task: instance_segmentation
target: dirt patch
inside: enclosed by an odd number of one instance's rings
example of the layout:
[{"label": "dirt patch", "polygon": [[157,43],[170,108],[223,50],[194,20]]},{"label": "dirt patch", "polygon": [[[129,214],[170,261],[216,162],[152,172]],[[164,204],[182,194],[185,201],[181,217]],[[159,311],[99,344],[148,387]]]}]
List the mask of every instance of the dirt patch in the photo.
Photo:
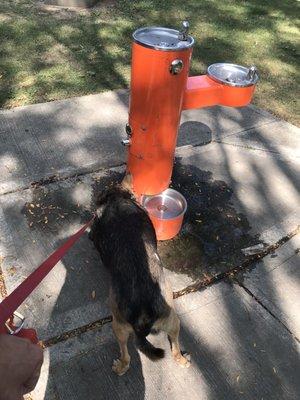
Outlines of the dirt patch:
[{"label": "dirt patch", "polygon": [[89,191],[87,185],[79,179],[73,178],[73,185],[71,185],[66,182],[54,183],[54,186],[49,185],[43,186],[35,186],[32,190],[32,198],[30,202],[25,203],[22,212],[26,217],[28,225],[32,230],[39,230],[39,231],[56,233],[65,223],[81,222],[86,222],[91,216],[89,204],[83,204],[83,202],[76,202],[73,195],[77,188],[84,194]]},{"label": "dirt patch", "polygon": [[[213,179],[213,172],[202,170],[192,165],[185,165],[177,158],[174,168],[171,186],[182,193],[187,200],[188,208],[181,233],[175,239],[159,243],[159,251],[165,266],[169,270],[187,275],[194,280],[200,279],[208,280],[241,264],[247,259],[241,250],[259,243],[258,237],[250,234],[251,227],[246,217],[236,210],[232,202],[233,192],[226,182]],[[32,202],[25,204],[23,210],[31,229],[37,229],[44,232],[59,229],[62,224],[73,222],[86,222],[95,208],[95,200],[98,194],[110,186],[121,182],[124,173],[109,170],[105,176],[94,175],[91,193],[85,204],[77,204],[73,197],[77,187],[81,198],[82,194],[87,193],[89,184],[74,178],[74,185],[68,185],[61,181],[57,190],[51,190],[46,186],[34,186]]]},{"label": "dirt patch", "polygon": [[48,232],[57,233],[61,228],[61,226],[67,223],[84,223],[91,218],[92,213],[95,209],[95,202],[97,195],[110,186],[120,183],[124,174],[113,171],[108,171],[105,176],[99,176],[95,173],[92,179],[92,192],[90,189],[90,182],[83,177],[76,176],[68,179],[61,179],[55,175],[37,182],[31,182],[32,192],[31,201],[25,203],[22,212],[26,217],[27,223],[30,229],[42,232]]}]

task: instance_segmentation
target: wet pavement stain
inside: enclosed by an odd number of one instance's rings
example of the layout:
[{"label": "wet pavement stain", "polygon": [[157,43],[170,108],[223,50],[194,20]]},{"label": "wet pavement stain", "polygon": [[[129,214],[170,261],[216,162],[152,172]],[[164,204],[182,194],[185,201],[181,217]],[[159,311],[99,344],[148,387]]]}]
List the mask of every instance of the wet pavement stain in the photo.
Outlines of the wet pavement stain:
[{"label": "wet pavement stain", "polygon": [[[219,180],[213,180],[213,172],[201,170],[192,165],[184,165],[178,158],[174,166],[171,187],[181,192],[187,200],[188,207],[181,233],[172,240],[159,242],[159,251],[165,267],[172,271],[185,274],[194,279],[207,279],[220,273],[225,272],[246,260],[245,256],[241,250],[259,243],[258,238],[250,234],[251,227],[246,217],[242,214],[237,212],[231,201],[233,192],[226,182]],[[122,181],[124,174],[110,170],[106,176],[94,179],[92,186],[93,204],[98,194],[109,187]]]},{"label": "wet pavement stain", "polygon": [[[159,242],[159,251],[165,267],[169,270],[187,275],[193,279],[208,279],[218,274],[229,270],[245,261],[246,257],[241,250],[259,243],[258,238],[250,234],[251,227],[246,217],[235,209],[232,203],[232,189],[223,181],[213,179],[213,172],[202,170],[192,165],[184,165],[178,158],[174,166],[171,187],[183,194],[187,201],[188,207],[180,234],[172,240]],[[30,228],[39,232],[56,234],[66,223],[84,223],[90,218],[95,208],[95,202],[97,195],[111,186],[121,182],[124,174],[116,171],[109,171],[104,175],[93,175],[92,182],[75,179],[72,185],[65,183],[55,184],[53,188],[40,186],[34,188],[31,202],[25,204],[22,211],[25,215]],[[85,204],[76,202],[73,195],[76,187],[84,194],[88,191],[88,200]]]},{"label": "wet pavement stain", "polygon": [[201,170],[192,165],[184,165],[177,159],[174,167],[171,187],[185,195],[188,205],[183,227],[180,234],[172,240],[159,243],[159,251],[166,268],[178,273],[183,273],[194,279],[208,278],[227,271],[243,262],[246,258],[241,249],[257,244],[259,242],[258,238],[250,234],[251,227],[246,217],[242,214],[237,212],[231,201],[233,192],[226,182],[219,180],[214,180],[212,172]]}]

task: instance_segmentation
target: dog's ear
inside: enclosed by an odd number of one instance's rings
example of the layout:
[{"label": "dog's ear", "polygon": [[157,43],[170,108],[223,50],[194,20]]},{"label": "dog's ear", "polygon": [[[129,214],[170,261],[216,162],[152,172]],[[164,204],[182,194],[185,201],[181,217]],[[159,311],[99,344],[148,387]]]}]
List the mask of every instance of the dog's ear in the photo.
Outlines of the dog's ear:
[{"label": "dog's ear", "polygon": [[106,192],[99,194],[96,199],[96,214],[98,218],[101,218],[105,208],[108,202],[108,196],[107,192]]},{"label": "dog's ear", "polygon": [[133,194],[133,181],[132,174],[128,172],[127,172],[121,183],[121,187],[126,190],[127,190]]},{"label": "dog's ear", "polygon": [[97,217],[100,218],[101,218],[105,207],[105,205],[104,205],[97,207],[96,212]]}]

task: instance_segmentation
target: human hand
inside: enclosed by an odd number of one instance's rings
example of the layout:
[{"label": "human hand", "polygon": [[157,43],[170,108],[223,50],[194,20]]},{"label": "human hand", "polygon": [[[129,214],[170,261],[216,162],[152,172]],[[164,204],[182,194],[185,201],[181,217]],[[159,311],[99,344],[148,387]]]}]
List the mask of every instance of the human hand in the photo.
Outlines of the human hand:
[{"label": "human hand", "polygon": [[37,345],[32,344],[29,340],[6,334],[0,334],[0,400],[22,400],[24,394],[28,393],[34,389],[38,381],[43,360],[43,350]]}]

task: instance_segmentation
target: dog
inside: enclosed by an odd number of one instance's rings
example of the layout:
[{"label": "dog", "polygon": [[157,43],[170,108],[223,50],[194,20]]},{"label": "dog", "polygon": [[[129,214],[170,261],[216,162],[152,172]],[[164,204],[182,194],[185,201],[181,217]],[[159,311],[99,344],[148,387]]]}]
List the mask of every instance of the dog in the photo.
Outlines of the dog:
[{"label": "dog", "polygon": [[157,240],[153,225],[146,211],[135,199],[130,184],[130,178],[126,177],[121,184],[113,186],[100,195],[96,201],[97,211],[89,235],[99,253],[103,263],[110,273],[110,290],[109,301],[112,314],[112,327],[120,348],[120,359],[114,360],[112,368],[115,373],[121,376],[129,370],[130,360],[127,345],[128,339],[131,333],[135,334],[137,348],[153,361],[164,358],[164,350],[153,346],[146,338],[150,333],[166,332],[170,341],[172,354],[176,362],[185,368],[190,365],[189,360],[181,353],[178,340],[180,327],[180,322],[174,310],[172,289],[164,274],[162,263],[157,251]]}]

